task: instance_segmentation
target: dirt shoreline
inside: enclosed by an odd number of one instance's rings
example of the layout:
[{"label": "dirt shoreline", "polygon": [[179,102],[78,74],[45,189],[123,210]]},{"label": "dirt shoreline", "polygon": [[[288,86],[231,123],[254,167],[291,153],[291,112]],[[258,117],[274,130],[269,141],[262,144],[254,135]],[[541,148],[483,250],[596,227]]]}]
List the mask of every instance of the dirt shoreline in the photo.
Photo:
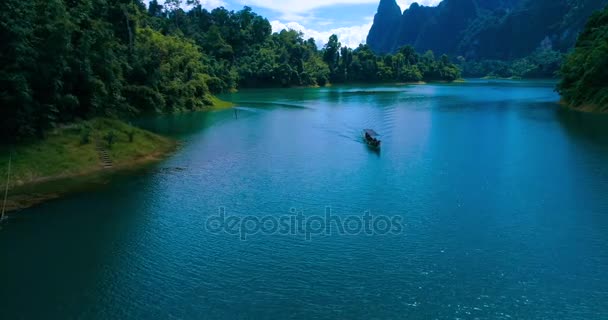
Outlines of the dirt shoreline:
[{"label": "dirt shoreline", "polygon": [[559,105],[563,108],[570,111],[578,112],[586,114],[608,114],[608,107],[603,108],[603,109],[597,106],[598,105],[587,104],[576,106],[576,107],[569,104],[563,99],[559,100]]}]

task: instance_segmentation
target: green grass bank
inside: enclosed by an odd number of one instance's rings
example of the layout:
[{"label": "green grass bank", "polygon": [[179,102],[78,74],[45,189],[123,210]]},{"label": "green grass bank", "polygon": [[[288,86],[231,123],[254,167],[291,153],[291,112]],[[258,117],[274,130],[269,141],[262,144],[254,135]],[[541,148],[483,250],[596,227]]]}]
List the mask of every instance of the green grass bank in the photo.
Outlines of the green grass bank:
[{"label": "green grass bank", "polygon": [[[0,151],[0,187],[3,199],[6,183],[9,176],[9,195],[7,203],[7,211],[28,207],[48,199],[55,198],[68,189],[77,189],[78,185],[92,179],[120,170],[139,167],[159,160],[177,148],[177,142],[145,130],[139,129],[119,120],[104,118],[97,118],[61,127],[50,131],[44,139],[24,143],[10,147],[3,147]],[[111,162],[112,168],[105,168],[99,151],[103,149]],[[11,161],[10,178],[8,172],[9,157]]]}]

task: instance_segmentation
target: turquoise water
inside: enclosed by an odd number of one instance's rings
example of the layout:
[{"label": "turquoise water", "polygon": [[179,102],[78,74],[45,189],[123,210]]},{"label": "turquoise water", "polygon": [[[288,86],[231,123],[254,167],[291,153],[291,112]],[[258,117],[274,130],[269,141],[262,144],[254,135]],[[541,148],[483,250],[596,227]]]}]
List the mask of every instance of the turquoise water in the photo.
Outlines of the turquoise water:
[{"label": "turquoise water", "polygon": [[[116,176],[107,184],[20,212],[0,229],[0,319],[32,318],[139,319],[195,318],[217,319],[256,318],[430,319],[485,318],[608,319],[608,122],[607,118],[558,111],[552,82],[471,81],[449,85],[345,87],[243,91],[223,98],[236,102],[238,113],[230,110],[147,119],[140,125],[182,140],[181,150],[153,168]],[[327,206],[338,219],[365,214],[401,219],[402,229],[384,234],[326,232],[313,234],[268,232],[242,235],[209,227],[208,218],[217,216],[221,207],[227,216],[243,219],[290,216],[292,208],[304,217],[323,217]],[[370,149],[360,140],[362,128],[372,128],[382,134],[383,145],[380,153]]]}]

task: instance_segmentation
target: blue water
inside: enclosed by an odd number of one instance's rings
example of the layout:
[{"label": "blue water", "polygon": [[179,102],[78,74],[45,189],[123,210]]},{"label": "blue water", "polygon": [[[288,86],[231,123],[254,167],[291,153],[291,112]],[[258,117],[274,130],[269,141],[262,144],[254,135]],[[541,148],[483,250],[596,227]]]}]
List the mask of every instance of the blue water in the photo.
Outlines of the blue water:
[{"label": "blue water", "polygon": [[[348,319],[468,319],[477,318],[516,319],[608,319],[608,118],[560,111],[553,82],[531,82],[471,80],[461,84],[344,87],[244,91],[223,97],[236,103],[235,109],[145,119],[140,125],[180,140],[183,144],[175,154],[153,168],[117,175],[107,184],[26,210],[15,216],[0,229],[0,319],[36,318],[135,319],[339,318]],[[327,206],[336,217],[371,215],[402,218],[402,230],[385,234],[337,233],[314,234],[270,232],[242,235],[208,229],[207,220],[223,211],[236,219],[290,216],[292,209],[306,217],[323,217]],[[362,128],[372,128],[382,134],[383,145],[379,152],[369,149],[360,138]]]}]

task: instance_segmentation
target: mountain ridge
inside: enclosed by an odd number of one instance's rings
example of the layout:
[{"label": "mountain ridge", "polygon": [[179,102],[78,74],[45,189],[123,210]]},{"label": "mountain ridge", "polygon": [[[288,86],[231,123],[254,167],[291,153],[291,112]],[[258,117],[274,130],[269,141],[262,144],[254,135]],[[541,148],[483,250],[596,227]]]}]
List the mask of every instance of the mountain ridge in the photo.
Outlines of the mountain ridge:
[{"label": "mountain ridge", "polygon": [[383,31],[394,26],[401,18],[401,9],[395,0],[381,0],[371,28],[368,35],[368,40],[370,37],[374,40],[378,47],[387,47],[392,45],[394,41],[392,34]]},{"label": "mountain ridge", "polygon": [[608,0],[443,0],[437,7],[428,7],[414,3],[402,13],[397,22],[394,6],[399,7],[394,0],[382,0],[366,42],[374,52],[382,54],[395,52],[404,45],[411,45],[418,51],[432,50],[437,54],[447,54],[453,56],[462,56],[468,59],[497,59],[510,60],[524,57],[539,49],[548,49],[564,52],[572,48],[588,17],[594,12],[608,5]]}]

